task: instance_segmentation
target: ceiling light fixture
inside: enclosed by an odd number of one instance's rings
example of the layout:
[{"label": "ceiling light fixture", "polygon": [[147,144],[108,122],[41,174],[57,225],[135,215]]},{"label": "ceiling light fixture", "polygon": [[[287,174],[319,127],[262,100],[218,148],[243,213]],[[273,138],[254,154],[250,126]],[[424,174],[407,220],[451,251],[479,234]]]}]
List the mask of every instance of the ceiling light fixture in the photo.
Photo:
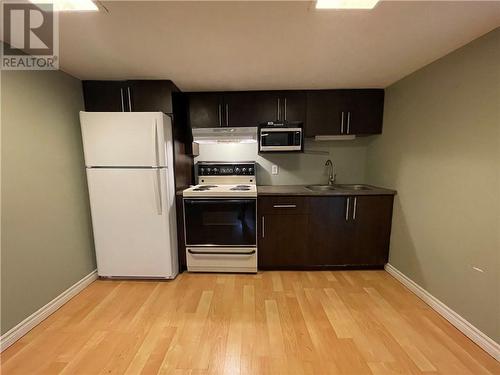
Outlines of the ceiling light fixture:
[{"label": "ceiling light fixture", "polygon": [[377,4],[381,0],[316,0],[316,9],[373,9]]},{"label": "ceiling light fixture", "polygon": [[96,4],[91,0],[30,0],[31,3],[38,4],[45,4],[49,3],[53,4],[53,10],[56,11],[97,11],[99,10]]}]

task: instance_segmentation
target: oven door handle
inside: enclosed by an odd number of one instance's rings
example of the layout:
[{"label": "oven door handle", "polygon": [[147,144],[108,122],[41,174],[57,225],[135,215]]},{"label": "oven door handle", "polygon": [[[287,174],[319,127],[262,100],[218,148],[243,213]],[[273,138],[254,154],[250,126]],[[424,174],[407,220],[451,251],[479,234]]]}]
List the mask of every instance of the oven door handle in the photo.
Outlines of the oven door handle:
[{"label": "oven door handle", "polygon": [[188,252],[191,254],[196,255],[251,255],[256,253],[256,250],[253,250],[249,252],[220,252],[200,251],[193,251],[189,249],[188,248]]},{"label": "oven door handle", "polygon": [[205,198],[197,198],[199,199],[193,198],[184,198],[184,202],[188,204],[210,204],[231,203],[254,203],[257,201],[254,199],[230,199],[219,197],[215,197],[215,199],[212,199],[208,200]]}]

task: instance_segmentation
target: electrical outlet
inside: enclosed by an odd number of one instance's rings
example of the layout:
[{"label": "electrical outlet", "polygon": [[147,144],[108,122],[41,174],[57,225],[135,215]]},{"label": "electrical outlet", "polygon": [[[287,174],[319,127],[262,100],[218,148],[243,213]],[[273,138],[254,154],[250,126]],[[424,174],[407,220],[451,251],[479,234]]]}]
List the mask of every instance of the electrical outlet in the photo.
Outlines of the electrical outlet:
[{"label": "electrical outlet", "polygon": [[279,169],[278,165],[272,165],[272,167],[271,171],[272,175],[278,175],[279,173]]}]

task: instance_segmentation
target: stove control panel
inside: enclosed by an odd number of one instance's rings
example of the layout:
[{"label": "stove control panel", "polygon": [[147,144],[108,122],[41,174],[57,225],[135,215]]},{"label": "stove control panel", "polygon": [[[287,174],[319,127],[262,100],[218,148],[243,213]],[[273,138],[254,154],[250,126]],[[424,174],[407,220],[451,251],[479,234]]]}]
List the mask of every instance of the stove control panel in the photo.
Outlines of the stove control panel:
[{"label": "stove control panel", "polygon": [[198,162],[196,166],[198,176],[232,176],[236,175],[249,176],[255,175],[255,162],[224,163]]}]

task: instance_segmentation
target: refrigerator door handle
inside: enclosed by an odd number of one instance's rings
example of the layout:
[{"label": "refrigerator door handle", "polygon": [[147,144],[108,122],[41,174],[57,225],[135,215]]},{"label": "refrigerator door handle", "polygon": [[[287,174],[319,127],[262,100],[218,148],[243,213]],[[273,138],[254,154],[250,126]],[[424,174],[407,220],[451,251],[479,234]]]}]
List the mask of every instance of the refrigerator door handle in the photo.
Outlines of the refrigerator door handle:
[{"label": "refrigerator door handle", "polygon": [[156,161],[156,165],[154,166],[159,167],[160,165],[160,159],[158,141],[159,143],[158,128],[158,122],[155,118],[154,135],[155,153]]},{"label": "refrigerator door handle", "polygon": [[157,215],[162,215],[163,211],[162,193],[161,184],[161,171],[158,167],[155,172],[156,174],[156,179],[154,183],[155,197],[157,211]]}]

